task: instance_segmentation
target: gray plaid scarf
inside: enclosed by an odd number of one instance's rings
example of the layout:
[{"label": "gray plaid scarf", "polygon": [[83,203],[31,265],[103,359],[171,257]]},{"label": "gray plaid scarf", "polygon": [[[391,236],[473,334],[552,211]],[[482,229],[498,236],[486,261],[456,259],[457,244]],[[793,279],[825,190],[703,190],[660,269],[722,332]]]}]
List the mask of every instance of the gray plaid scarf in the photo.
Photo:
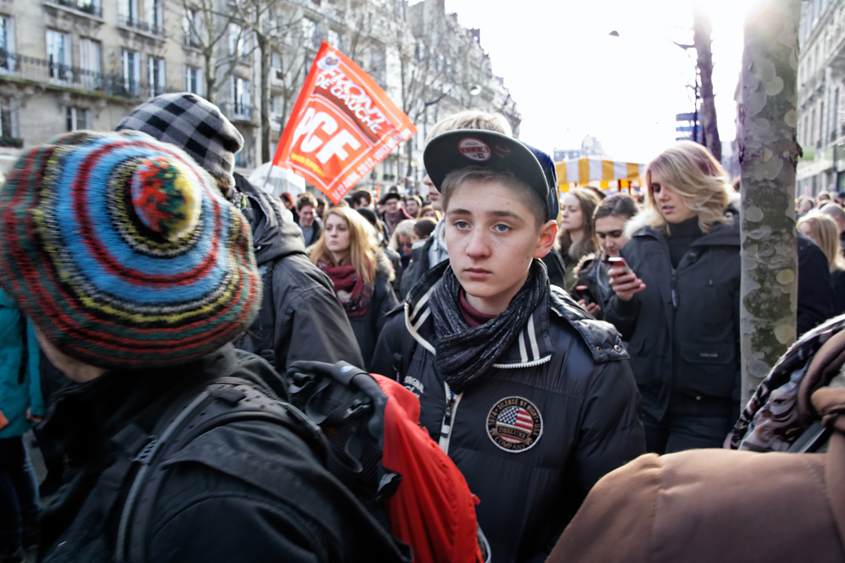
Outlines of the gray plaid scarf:
[{"label": "gray plaid scarf", "polygon": [[514,297],[505,311],[478,327],[469,327],[461,315],[459,302],[461,286],[450,266],[446,268],[431,297],[430,306],[434,322],[436,338],[435,346],[437,364],[446,381],[455,393],[460,393],[475,380],[485,375],[498,358],[511,346],[535,309],[548,292],[549,283],[546,268],[542,261],[534,259],[532,263],[530,272],[525,284]]}]

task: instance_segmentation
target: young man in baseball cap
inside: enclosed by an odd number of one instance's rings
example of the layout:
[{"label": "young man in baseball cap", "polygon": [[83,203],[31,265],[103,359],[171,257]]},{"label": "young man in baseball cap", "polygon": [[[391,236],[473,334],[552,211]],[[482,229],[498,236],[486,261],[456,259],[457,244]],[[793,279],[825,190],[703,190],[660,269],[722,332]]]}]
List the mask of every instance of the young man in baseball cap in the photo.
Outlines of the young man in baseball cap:
[{"label": "young man in baseball cap", "polygon": [[441,194],[449,259],[428,272],[410,292],[402,310],[396,310],[381,334],[373,361],[374,372],[393,375],[421,399],[421,422],[455,462],[482,503],[477,508],[479,523],[490,542],[494,561],[542,561],[594,483],[606,473],[645,452],[638,392],[618,333],[608,324],[594,320],[557,286],[551,286],[541,257],[553,246],[557,230],[558,199],[549,186],[541,164],[527,146],[502,134],[476,130],[457,130],[437,136],[423,153],[427,172]]}]

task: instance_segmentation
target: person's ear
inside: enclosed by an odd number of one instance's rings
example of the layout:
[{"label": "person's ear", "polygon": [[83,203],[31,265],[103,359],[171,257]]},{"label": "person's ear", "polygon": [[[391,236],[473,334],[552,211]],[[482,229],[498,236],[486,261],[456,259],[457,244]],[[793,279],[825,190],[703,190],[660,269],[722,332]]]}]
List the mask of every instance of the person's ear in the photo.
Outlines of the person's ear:
[{"label": "person's ear", "polygon": [[533,256],[535,258],[542,258],[550,252],[555,242],[558,230],[557,222],[553,220],[550,220],[541,226],[539,233],[538,240]]}]

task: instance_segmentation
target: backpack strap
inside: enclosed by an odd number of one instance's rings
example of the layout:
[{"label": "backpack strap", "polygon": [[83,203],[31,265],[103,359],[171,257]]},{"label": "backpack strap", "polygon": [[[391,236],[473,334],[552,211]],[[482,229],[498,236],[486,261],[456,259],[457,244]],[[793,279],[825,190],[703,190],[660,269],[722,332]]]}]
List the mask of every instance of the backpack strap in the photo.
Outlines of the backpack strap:
[{"label": "backpack strap", "polygon": [[209,383],[205,382],[202,388],[189,390],[160,421],[144,445],[130,461],[140,466],[122,508],[115,548],[115,558],[118,563],[140,563],[146,561],[147,534],[154,516],[153,509],[165,471],[155,471],[166,459],[196,438],[213,428],[240,421],[262,420],[285,426],[301,436],[314,447],[318,457],[325,459],[325,447],[319,428],[292,406],[277,399],[269,388],[237,377],[221,377]]},{"label": "backpack strap", "polygon": [[406,374],[417,345],[417,340],[412,337],[401,339],[401,347],[399,352],[393,354],[393,371],[392,378],[399,383],[403,383],[401,377]]}]

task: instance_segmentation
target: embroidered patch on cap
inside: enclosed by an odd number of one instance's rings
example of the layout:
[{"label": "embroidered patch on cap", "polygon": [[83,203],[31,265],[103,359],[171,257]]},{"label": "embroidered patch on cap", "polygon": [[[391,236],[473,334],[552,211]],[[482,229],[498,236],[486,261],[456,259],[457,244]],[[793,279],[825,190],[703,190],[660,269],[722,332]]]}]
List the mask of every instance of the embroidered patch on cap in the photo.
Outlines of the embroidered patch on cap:
[{"label": "embroidered patch on cap", "polygon": [[526,399],[519,397],[509,397],[501,400],[492,407],[487,418],[487,432],[494,444],[501,449],[511,453],[520,453],[529,449],[535,445],[541,436],[542,432],[542,417],[535,405]]},{"label": "embroidered patch on cap", "polygon": [[485,162],[491,158],[491,150],[487,144],[475,138],[464,138],[458,142],[458,148],[462,155],[471,160],[478,162]]}]

